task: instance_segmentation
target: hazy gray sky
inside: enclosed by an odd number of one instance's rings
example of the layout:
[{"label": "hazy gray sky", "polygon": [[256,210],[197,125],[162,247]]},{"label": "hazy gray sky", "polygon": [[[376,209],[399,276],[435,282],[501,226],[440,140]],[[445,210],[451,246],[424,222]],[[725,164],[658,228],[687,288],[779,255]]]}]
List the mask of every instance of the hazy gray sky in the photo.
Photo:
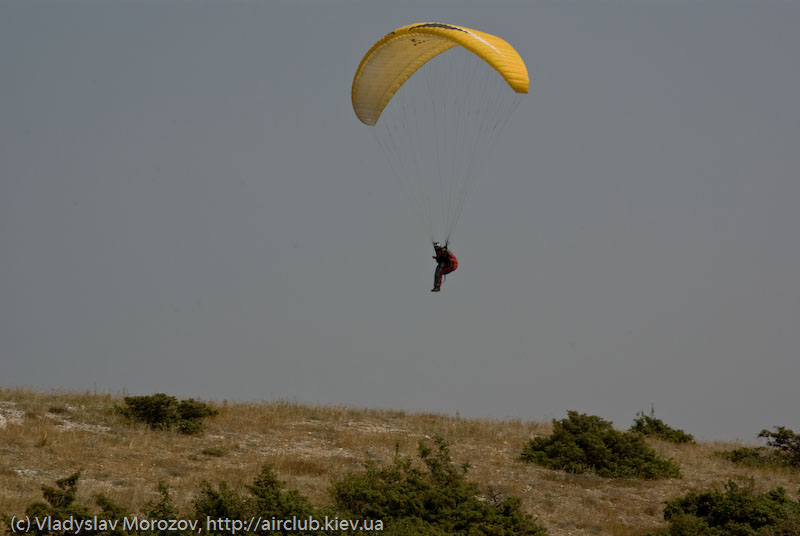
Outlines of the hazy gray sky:
[{"label": "hazy gray sky", "polygon": [[[563,417],[571,409],[603,416],[624,429],[641,409],[702,438],[752,439],[761,429],[781,424],[799,430],[800,326],[800,174],[800,3],[765,1],[341,2],[321,1],[5,1],[0,2],[0,385],[251,400],[285,398],[309,402],[544,420]],[[500,137],[491,172],[478,182],[462,215],[453,246],[461,265],[437,295],[430,292],[435,264],[426,234],[371,136],[351,111],[350,86],[358,62],[372,43],[396,27],[418,21],[447,21],[503,36],[520,52],[532,76],[532,93],[523,99]]]}]

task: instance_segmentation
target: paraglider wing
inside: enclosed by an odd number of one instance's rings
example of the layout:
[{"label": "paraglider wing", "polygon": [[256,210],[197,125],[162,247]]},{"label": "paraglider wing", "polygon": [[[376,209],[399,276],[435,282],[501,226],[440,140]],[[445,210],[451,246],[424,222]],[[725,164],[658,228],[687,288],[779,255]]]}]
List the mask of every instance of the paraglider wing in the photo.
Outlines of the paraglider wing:
[{"label": "paraglider wing", "polygon": [[455,46],[461,46],[479,56],[501,74],[511,88],[518,93],[527,93],[529,88],[529,76],[523,60],[512,46],[499,37],[471,29],[442,23],[417,23],[398,28],[374,44],[364,57],[355,75],[352,88],[352,105],[357,116],[364,124],[375,125],[384,109],[395,93],[413,73],[432,58]]}]

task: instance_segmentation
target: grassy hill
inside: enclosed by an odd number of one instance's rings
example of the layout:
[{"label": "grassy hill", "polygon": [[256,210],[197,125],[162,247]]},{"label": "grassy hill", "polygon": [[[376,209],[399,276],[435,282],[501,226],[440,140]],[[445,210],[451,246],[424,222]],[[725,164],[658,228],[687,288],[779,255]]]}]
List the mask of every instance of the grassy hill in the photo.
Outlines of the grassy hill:
[{"label": "grassy hill", "polygon": [[454,462],[471,464],[467,479],[477,483],[481,493],[520,497],[523,508],[553,535],[638,535],[663,525],[663,501],[689,492],[723,486],[726,481],[753,482],[758,492],[781,486],[795,499],[800,485],[800,470],[740,467],[713,455],[715,451],[732,449],[742,445],[719,442],[678,445],[649,439],[648,443],[661,455],[678,463],[684,478],[645,481],[608,479],[547,469],[519,461],[522,448],[531,437],[550,434],[551,423],[498,420],[467,419],[445,415],[338,407],[310,406],[286,401],[251,403],[214,402],[220,413],[206,420],[203,434],[187,435],[128,424],[113,408],[123,403],[122,397],[105,394],[59,392],[45,393],[14,389],[0,389],[0,514],[23,515],[27,505],[42,498],[42,486],[81,470],[77,500],[93,505],[92,496],[101,492],[133,513],[158,496],[157,485],[162,480],[168,484],[179,512],[191,512],[191,502],[202,482],[226,481],[239,490],[250,484],[264,462],[271,464],[281,479],[319,506],[330,505],[329,482],[361,469],[368,458],[390,462],[397,452],[416,458],[418,441],[440,435],[448,442]]}]

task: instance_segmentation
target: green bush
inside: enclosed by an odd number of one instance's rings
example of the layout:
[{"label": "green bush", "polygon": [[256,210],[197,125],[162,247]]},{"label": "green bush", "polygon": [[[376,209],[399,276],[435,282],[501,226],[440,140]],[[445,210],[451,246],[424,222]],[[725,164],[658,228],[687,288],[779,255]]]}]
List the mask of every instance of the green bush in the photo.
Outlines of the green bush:
[{"label": "green bush", "polygon": [[[162,520],[167,519],[179,519],[180,516],[172,501],[168,486],[164,480],[158,482],[157,490],[160,496],[158,500],[152,500],[147,502],[144,507],[144,511],[145,518],[150,519]],[[175,536],[176,532],[168,530],[159,530],[142,533],[151,536]]]},{"label": "green bush", "polygon": [[769,449],[765,447],[741,447],[728,451],[719,451],[714,454],[719,457],[740,465],[751,467],[761,467],[778,465],[780,461],[775,458],[774,453]]},{"label": "green bush", "polygon": [[40,527],[36,522],[32,521],[29,533],[36,535],[66,534],[75,532],[76,528],[64,528],[56,524],[71,519],[82,523],[88,520],[92,520],[94,515],[103,520],[117,520],[117,524],[113,529],[109,527],[97,527],[93,529],[81,528],[81,534],[114,536],[124,534],[121,528],[121,519],[127,515],[122,508],[102,494],[95,495],[95,503],[98,510],[94,512],[89,506],[76,503],[77,483],[80,477],[80,471],[69,476],[58,480],[55,487],[43,485],[42,491],[45,502],[35,502],[26,507],[26,515],[32,520],[49,518],[54,524]]},{"label": "green bush", "polygon": [[224,481],[218,483],[216,488],[210,483],[205,481],[200,484],[200,489],[193,501],[194,511],[194,517],[198,519],[213,518],[243,519],[249,516],[252,509],[252,500],[242,495],[235,490],[229,487],[228,483]]},{"label": "green bush", "polygon": [[682,430],[674,429],[666,424],[661,420],[654,417],[654,410],[651,409],[651,415],[645,415],[643,411],[637,412],[637,417],[629,430],[631,432],[638,433],[645,436],[652,436],[675,443],[694,443],[694,437],[690,434],[688,434]]},{"label": "green bush", "polygon": [[726,485],[724,492],[713,490],[700,493],[692,492],[686,495],[666,502],[664,517],[669,523],[669,527],[660,531],[650,532],[648,536],[796,536],[800,527],[800,503],[791,501],[782,488],[776,488],[761,494],[754,492],[752,482],[747,486],[740,486],[730,480]]},{"label": "green bush", "polygon": [[750,467],[800,467],[800,435],[796,434],[791,430],[778,425],[773,433],[765,429],[760,432],[758,437],[767,438],[767,447],[742,447],[729,451],[719,451],[714,454],[734,463]]},{"label": "green bush", "polygon": [[[173,504],[166,484],[162,481],[158,483],[159,500],[146,502],[143,509],[144,517],[129,513],[121,506],[117,504],[101,493],[94,496],[96,509],[76,502],[77,488],[80,472],[74,474],[56,481],[56,487],[43,485],[42,489],[45,502],[33,502],[26,509],[26,515],[31,519],[30,534],[42,536],[61,536],[75,533],[91,536],[126,536],[130,535],[145,536],[190,536],[192,531],[177,531],[167,528],[163,530],[134,530],[124,525],[123,518],[130,520],[134,517],[150,520],[158,520],[181,519]],[[50,526],[45,525],[46,518],[50,518]],[[63,521],[68,521],[73,526],[66,526]]]},{"label": "green bush", "polygon": [[[302,520],[306,520],[310,517],[319,517],[324,514],[314,508],[306,497],[294,490],[284,491],[285,483],[279,480],[271,467],[265,464],[250,486],[246,488],[247,493],[240,493],[229,487],[226,482],[220,482],[216,488],[207,482],[202,482],[200,491],[193,501],[195,519],[207,519],[205,518],[240,520],[260,517],[263,521],[292,519],[293,515]],[[252,532],[256,534],[287,534],[278,530],[261,531],[262,526]],[[297,531],[290,534],[319,534],[315,531]],[[224,530],[219,534],[227,534]]]},{"label": "green bush", "polygon": [[778,426],[773,433],[765,429],[759,433],[759,437],[763,438],[767,438],[767,445],[775,449],[776,455],[788,465],[798,467],[800,467],[800,436],[789,429],[782,426]]},{"label": "green bush", "polygon": [[217,410],[205,403],[190,399],[179,401],[174,397],[161,393],[145,396],[124,397],[126,407],[116,407],[118,412],[132,421],[146,423],[151,429],[176,429],[185,434],[196,434],[202,430],[202,419],[218,414]]},{"label": "green bush", "polygon": [[520,499],[495,495],[483,500],[479,496],[477,486],[466,481],[467,465],[457,466],[452,462],[446,442],[437,437],[435,449],[420,441],[418,450],[423,467],[416,466],[411,459],[397,456],[390,466],[369,461],[364,472],[350,473],[332,484],[331,493],[336,508],[348,516],[366,519],[380,519],[387,523],[385,534],[424,536],[481,535],[512,536],[543,536],[547,531],[520,510]]},{"label": "green bush", "polygon": [[549,438],[534,438],[525,446],[521,455],[522,460],[538,464],[549,468],[562,470],[573,473],[593,472],[602,477],[623,478],[680,478],[679,468],[674,462],[659,457],[645,442],[641,435],[629,432],[621,432],[614,430],[610,422],[595,416],[591,416],[569,410],[567,419],[553,420],[553,432]]}]

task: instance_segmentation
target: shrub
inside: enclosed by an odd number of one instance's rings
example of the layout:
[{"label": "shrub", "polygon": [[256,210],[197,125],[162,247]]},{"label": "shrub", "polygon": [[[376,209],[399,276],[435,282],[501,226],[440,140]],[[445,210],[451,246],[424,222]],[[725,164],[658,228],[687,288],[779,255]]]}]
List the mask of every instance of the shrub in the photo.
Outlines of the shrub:
[{"label": "shrub", "polygon": [[[302,520],[306,520],[310,517],[315,517],[316,511],[307,498],[294,490],[284,491],[285,483],[279,480],[270,466],[265,464],[250,486],[246,487],[247,493],[243,494],[229,487],[226,482],[220,482],[216,489],[207,482],[202,482],[200,491],[193,501],[195,519],[204,519],[208,517],[214,519],[223,518],[240,520],[260,517],[262,521],[293,519],[293,515]],[[262,531],[263,526],[253,528],[253,534],[285,533],[278,530]],[[313,531],[298,531],[290,534],[317,534]]]},{"label": "shrub", "polygon": [[279,480],[271,467],[266,463],[248,489],[253,498],[256,514],[265,517],[288,518],[292,516],[306,517],[312,514],[314,509],[308,499],[295,490],[284,491],[285,482]]},{"label": "shrub", "polygon": [[[172,519],[177,519],[180,517],[173,503],[170,495],[168,486],[165,481],[161,480],[158,484],[157,488],[160,498],[156,500],[149,501],[145,504],[143,512],[147,519],[155,519],[159,520]],[[175,531],[167,530],[158,530],[142,533],[153,536],[175,536]]]},{"label": "shrub", "polygon": [[778,426],[773,433],[765,429],[759,433],[759,437],[763,438],[767,438],[767,445],[776,449],[776,455],[787,464],[796,467],[800,467],[800,436],[789,429],[782,426]]},{"label": "shrub", "polygon": [[124,397],[126,407],[117,407],[117,411],[125,417],[133,421],[145,423],[152,429],[171,429],[176,428],[181,432],[187,434],[199,433],[202,429],[202,419],[219,413],[216,409],[204,403],[191,399],[179,401],[174,397],[161,393],[145,396]]},{"label": "shrub", "polygon": [[367,463],[365,472],[350,473],[332,485],[331,494],[337,509],[351,516],[366,519],[380,519],[387,523],[386,534],[411,534],[419,536],[470,535],[486,535],[509,536],[516,535],[541,536],[546,534],[546,530],[521,511],[519,499],[494,494],[486,500],[480,500],[477,485],[466,481],[467,464],[458,466],[452,462],[446,442],[437,437],[434,449],[420,441],[418,452],[424,467],[417,466],[408,458],[397,456],[391,465],[382,465],[371,461]]},{"label": "shrub", "polygon": [[778,425],[773,433],[765,429],[760,432],[758,437],[767,438],[767,447],[743,447],[728,451],[719,451],[714,454],[735,463],[751,467],[763,467],[767,466],[780,467],[800,467],[800,435],[796,434],[791,430]]},{"label": "shrub", "polygon": [[559,469],[573,473],[593,472],[602,477],[625,478],[680,478],[680,470],[674,462],[659,457],[645,442],[641,435],[629,432],[621,432],[614,430],[610,422],[595,416],[591,416],[569,410],[567,419],[553,420],[553,432],[549,438],[534,438],[525,446],[521,455],[521,460],[535,463],[553,469]]},{"label": "shrub", "polygon": [[[26,515],[32,520],[36,519],[43,520],[49,517],[53,523],[59,523],[65,520],[73,520],[83,522],[91,519],[96,515],[99,519],[112,521],[117,520],[116,526],[112,528],[99,526],[94,529],[82,529],[80,533],[91,535],[119,535],[124,534],[121,529],[121,519],[126,516],[125,510],[102,494],[95,495],[95,504],[100,510],[94,514],[88,506],[76,503],[77,483],[80,477],[80,471],[69,476],[58,480],[55,487],[43,485],[42,489],[43,497],[46,502],[35,502],[26,507]],[[75,528],[62,528],[55,525],[41,527],[35,522],[31,522],[29,533],[37,535],[64,534],[75,532]]]},{"label": "shrub", "polygon": [[747,486],[740,486],[730,480],[726,485],[724,492],[713,490],[699,493],[693,492],[666,502],[664,517],[669,523],[669,527],[660,531],[650,532],[649,536],[789,536],[799,534],[795,531],[800,525],[800,503],[791,501],[782,488],[776,488],[761,494],[754,492],[752,482]]},{"label": "shrub", "polygon": [[251,501],[241,495],[224,481],[218,483],[216,490],[209,482],[205,481],[200,484],[200,489],[193,501],[196,519],[213,518],[244,519],[249,516],[252,509]]},{"label": "shrub", "polygon": [[637,412],[637,417],[629,430],[631,432],[638,433],[645,436],[654,436],[664,440],[676,443],[694,443],[694,437],[690,434],[688,434],[682,430],[674,429],[666,424],[661,420],[654,417],[654,411],[652,408],[650,416],[645,415],[643,411]]},{"label": "shrub", "polygon": [[778,461],[775,457],[773,452],[765,447],[741,447],[728,451],[719,451],[714,454],[722,458],[737,464],[749,467],[763,467],[772,465],[776,465]]}]

